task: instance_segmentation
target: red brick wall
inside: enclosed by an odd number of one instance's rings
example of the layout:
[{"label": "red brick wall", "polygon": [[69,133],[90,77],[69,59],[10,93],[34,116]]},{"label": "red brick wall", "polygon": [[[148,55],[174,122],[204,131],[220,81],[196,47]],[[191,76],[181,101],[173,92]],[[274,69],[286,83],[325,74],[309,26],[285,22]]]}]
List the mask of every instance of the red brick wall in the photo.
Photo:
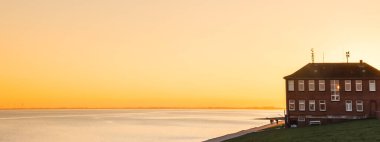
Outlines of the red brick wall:
[{"label": "red brick wall", "polygon": [[[330,80],[325,80],[325,91],[319,91],[319,79],[315,79],[315,91],[308,91],[308,79],[301,79],[304,80],[304,85],[305,91],[298,91],[298,80],[294,80],[294,91],[288,91],[288,80],[286,80],[286,104],[287,104],[286,108],[288,116],[309,115],[318,116],[335,115],[362,116],[366,115],[370,116],[371,106],[370,102],[372,101],[377,103],[377,107],[376,110],[379,110],[380,104],[379,99],[380,101],[380,80],[376,80],[376,92],[369,92],[369,79],[357,79],[362,81],[362,91],[356,91],[355,79],[335,79],[339,80],[340,90],[340,101],[335,102],[331,101]],[[316,111],[309,111],[308,107],[308,100],[316,100]],[[363,112],[356,112],[356,100],[363,100]],[[327,108],[325,112],[319,111],[319,100],[326,100],[326,106]],[[352,111],[347,113],[345,105],[345,100],[352,100]],[[296,100],[295,106],[296,110],[294,111],[289,111],[289,99]],[[305,111],[299,111],[298,100],[305,100]],[[345,80],[351,80],[351,91],[345,91]]]}]

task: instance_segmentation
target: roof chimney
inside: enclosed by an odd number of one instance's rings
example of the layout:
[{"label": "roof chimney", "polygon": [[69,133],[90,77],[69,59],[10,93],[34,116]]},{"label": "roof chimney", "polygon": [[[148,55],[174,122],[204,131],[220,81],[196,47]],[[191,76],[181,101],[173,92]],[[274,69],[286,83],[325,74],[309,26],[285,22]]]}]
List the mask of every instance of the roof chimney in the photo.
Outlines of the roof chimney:
[{"label": "roof chimney", "polygon": [[360,60],[360,64],[364,63],[363,62],[363,60]]}]

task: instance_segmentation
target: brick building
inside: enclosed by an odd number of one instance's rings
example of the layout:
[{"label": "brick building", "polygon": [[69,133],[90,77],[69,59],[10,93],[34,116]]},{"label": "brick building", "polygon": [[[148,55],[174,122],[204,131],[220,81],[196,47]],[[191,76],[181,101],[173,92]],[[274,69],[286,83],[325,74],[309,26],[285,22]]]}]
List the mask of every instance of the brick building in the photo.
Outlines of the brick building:
[{"label": "brick building", "polygon": [[291,75],[284,77],[286,81],[286,124],[288,127],[293,125],[302,126],[313,124],[325,124],[349,120],[376,117],[378,111],[380,107],[380,71],[369,65],[361,61],[358,63],[309,63]]}]

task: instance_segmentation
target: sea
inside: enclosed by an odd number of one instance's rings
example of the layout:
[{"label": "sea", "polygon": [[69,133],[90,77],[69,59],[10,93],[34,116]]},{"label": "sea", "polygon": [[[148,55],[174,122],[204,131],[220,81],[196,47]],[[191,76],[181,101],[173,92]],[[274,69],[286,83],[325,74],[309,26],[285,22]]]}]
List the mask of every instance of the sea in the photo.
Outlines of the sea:
[{"label": "sea", "polygon": [[224,135],[259,126],[269,124],[269,120],[257,120],[257,118],[274,117],[283,116],[283,110],[251,110],[247,109],[243,110],[235,109],[51,109],[43,110],[39,109],[37,110],[0,110],[0,142],[199,142]]}]

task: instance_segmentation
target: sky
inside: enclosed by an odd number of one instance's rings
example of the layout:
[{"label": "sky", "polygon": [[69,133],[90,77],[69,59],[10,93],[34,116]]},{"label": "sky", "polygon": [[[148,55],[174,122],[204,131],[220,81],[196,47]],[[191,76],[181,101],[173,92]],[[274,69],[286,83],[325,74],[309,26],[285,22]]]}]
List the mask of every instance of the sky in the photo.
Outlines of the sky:
[{"label": "sky", "polygon": [[311,61],[310,49],[314,48],[316,62],[346,62],[345,51],[351,52],[350,62],[357,62],[361,59],[380,70],[380,59],[378,55],[380,47],[380,1],[328,0],[156,0],[0,0],[0,108],[140,108],[163,107],[189,108],[226,107],[236,108],[253,107],[285,107],[285,82],[283,77],[294,72]]}]

